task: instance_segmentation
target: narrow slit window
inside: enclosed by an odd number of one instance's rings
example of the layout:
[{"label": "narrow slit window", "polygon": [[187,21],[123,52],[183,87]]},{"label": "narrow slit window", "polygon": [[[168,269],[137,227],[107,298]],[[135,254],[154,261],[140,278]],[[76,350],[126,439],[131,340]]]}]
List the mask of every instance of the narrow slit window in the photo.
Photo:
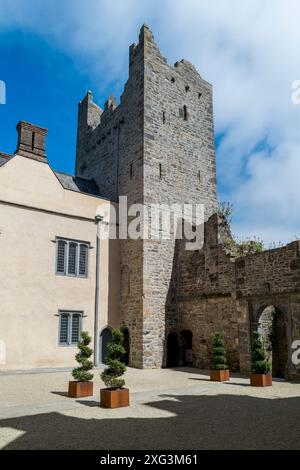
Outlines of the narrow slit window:
[{"label": "narrow slit window", "polygon": [[183,107],[183,117],[186,122],[188,120],[188,116],[187,107],[185,104]]},{"label": "narrow slit window", "polygon": [[159,179],[162,179],[162,165],[163,164],[159,163]]},{"label": "narrow slit window", "polygon": [[133,163],[131,163],[130,166],[130,179],[132,179],[133,175]]},{"label": "narrow slit window", "polygon": [[31,145],[31,149],[34,150],[35,144],[35,132],[32,133]]},{"label": "narrow slit window", "polygon": [[164,112],[163,110],[162,117],[162,121],[164,125],[166,121],[166,119],[165,110]]}]

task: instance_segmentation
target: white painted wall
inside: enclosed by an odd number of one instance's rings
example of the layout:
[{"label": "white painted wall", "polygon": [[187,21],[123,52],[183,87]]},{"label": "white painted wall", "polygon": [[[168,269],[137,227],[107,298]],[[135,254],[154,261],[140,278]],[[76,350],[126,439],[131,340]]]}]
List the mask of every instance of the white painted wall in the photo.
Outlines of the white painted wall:
[{"label": "white painted wall", "polygon": [[[93,336],[94,322],[96,247],[96,225],[94,221],[98,206],[108,205],[106,200],[64,189],[47,164],[16,155],[13,159],[0,168],[0,345],[0,369],[19,369],[24,368],[74,366],[76,347],[63,347],[58,345],[59,310],[84,310],[83,328]],[[117,241],[100,241],[100,294],[99,333],[106,325],[119,326],[119,247]],[[90,242],[91,248],[89,255],[89,274],[87,279],[55,275],[56,247],[55,236],[75,239]],[[81,220],[80,217],[87,218],[91,220]]]}]

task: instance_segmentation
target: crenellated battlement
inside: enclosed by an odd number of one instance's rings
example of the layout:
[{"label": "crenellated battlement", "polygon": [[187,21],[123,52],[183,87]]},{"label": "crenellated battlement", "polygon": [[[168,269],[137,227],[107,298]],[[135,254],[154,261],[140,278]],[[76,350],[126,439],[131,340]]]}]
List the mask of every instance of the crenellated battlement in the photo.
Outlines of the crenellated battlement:
[{"label": "crenellated battlement", "polygon": [[[168,64],[166,58],[161,54],[160,50],[155,41],[153,34],[145,23],[141,28],[139,36],[139,41],[137,44],[133,43],[129,48],[129,77],[124,86],[124,90],[120,98],[120,104],[118,105],[115,98],[111,96],[106,100],[103,109],[94,102],[92,92],[88,91],[85,97],[79,104],[78,133],[85,132],[89,133],[89,140],[91,137],[91,131],[98,127],[106,127],[111,122],[114,127],[115,122],[118,118],[119,112],[118,108],[123,105],[124,99],[126,103],[126,95],[131,92],[130,88],[131,78],[134,81],[133,75],[136,74],[136,68],[141,66],[141,62],[146,68],[146,62],[151,68],[151,62],[154,61],[160,62],[166,66],[166,79],[173,83],[177,80],[188,81],[192,81],[199,84],[200,88],[205,87],[211,88],[210,84],[201,78],[201,76],[192,63],[184,59],[175,63],[174,66]],[[101,130],[97,129],[97,138],[102,139]],[[91,141],[93,147],[95,143]],[[117,111],[115,114],[111,111]]]}]

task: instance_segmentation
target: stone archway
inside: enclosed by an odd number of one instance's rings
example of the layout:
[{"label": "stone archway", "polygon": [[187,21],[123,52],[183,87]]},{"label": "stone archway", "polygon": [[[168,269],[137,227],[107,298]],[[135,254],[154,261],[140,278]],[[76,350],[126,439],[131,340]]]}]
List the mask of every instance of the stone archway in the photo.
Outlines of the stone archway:
[{"label": "stone archway", "polygon": [[109,327],[105,327],[107,328],[103,329],[100,335],[99,340],[99,360],[100,364],[105,364],[105,360],[108,350],[107,351],[107,346],[112,337],[111,333],[111,329]]},{"label": "stone archway", "polygon": [[269,305],[261,308],[258,313],[257,324],[257,331],[261,333],[264,346],[267,352],[268,358],[272,365],[272,375],[275,377],[283,378],[287,376],[288,354],[288,328],[286,316],[281,309],[274,305]]}]

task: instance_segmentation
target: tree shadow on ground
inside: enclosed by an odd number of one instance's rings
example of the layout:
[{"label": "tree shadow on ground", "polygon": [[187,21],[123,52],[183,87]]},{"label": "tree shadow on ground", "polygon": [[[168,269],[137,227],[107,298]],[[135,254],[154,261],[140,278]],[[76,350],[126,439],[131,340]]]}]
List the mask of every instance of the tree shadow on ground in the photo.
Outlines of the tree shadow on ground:
[{"label": "tree shadow on ground", "polygon": [[[299,398],[269,399],[235,395],[194,396],[164,395],[160,401],[155,401],[144,404],[136,403],[130,408],[123,409],[120,418],[116,418],[116,410],[109,410],[110,417],[99,407],[95,411],[95,418],[87,419],[68,416],[55,412],[1,420],[0,426],[24,432],[4,447],[6,449],[117,449],[121,450],[140,449],[264,449],[300,449],[300,413]],[[157,410],[170,413],[169,415],[158,417]],[[78,408],[71,413],[85,413],[84,409]],[[130,416],[138,413],[142,416],[138,418]]]}]

